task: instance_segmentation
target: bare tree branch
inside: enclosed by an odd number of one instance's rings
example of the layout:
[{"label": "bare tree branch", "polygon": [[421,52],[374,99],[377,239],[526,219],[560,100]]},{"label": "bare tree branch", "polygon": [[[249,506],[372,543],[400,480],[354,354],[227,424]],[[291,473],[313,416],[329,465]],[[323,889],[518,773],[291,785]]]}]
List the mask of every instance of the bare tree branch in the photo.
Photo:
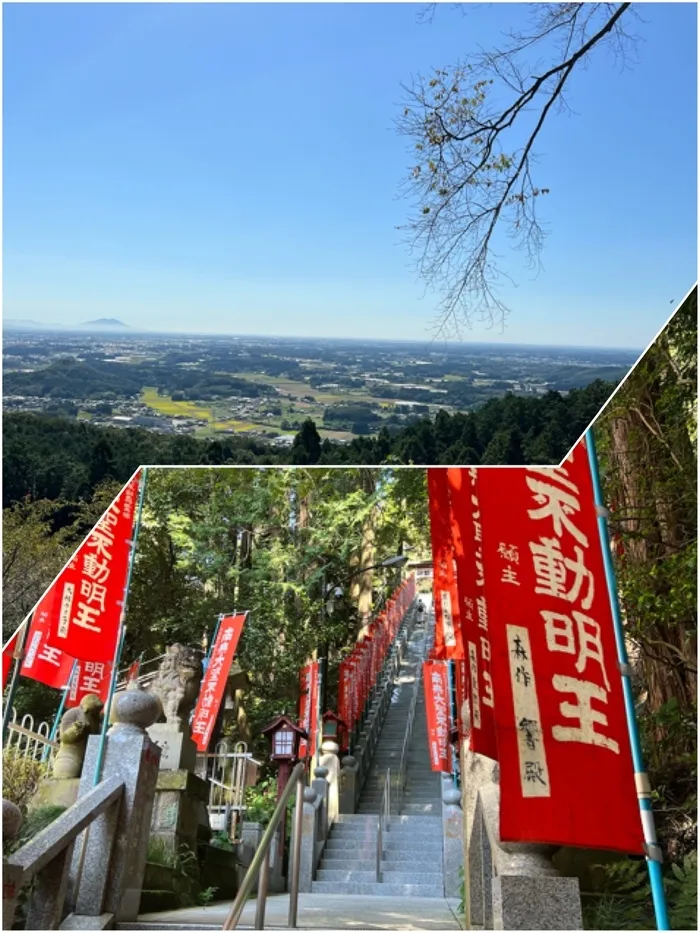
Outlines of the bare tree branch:
[{"label": "bare tree branch", "polygon": [[[525,253],[527,267],[538,271],[545,234],[537,214],[538,200],[550,190],[535,183],[535,144],[552,109],[568,107],[563,91],[573,72],[585,65],[592,50],[607,43],[622,61],[635,40],[622,29],[621,21],[631,3],[533,3],[529,30],[509,33],[504,48],[477,54],[472,60],[450,68],[435,69],[430,78],[417,77],[410,86],[404,86],[406,97],[396,128],[412,141],[411,154],[415,161],[403,189],[414,200],[414,212],[406,228],[419,274],[430,288],[442,294],[435,329],[439,336],[457,335],[475,320],[503,326],[508,310],[498,295],[504,280],[512,281],[502,267],[495,249],[501,232],[509,237],[515,248]],[[523,55],[542,51],[547,53],[550,63],[534,69]],[[421,16],[423,22],[431,22],[438,6],[431,3]]]}]

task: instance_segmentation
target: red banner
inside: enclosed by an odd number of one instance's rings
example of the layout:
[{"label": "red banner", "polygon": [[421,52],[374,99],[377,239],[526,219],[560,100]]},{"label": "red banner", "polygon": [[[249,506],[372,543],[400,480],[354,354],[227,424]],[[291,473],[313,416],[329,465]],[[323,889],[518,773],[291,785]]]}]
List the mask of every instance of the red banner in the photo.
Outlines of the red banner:
[{"label": "red banner", "polygon": [[56,593],[49,621],[49,639],[51,644],[73,657],[88,661],[111,662],[115,654],[129,561],[139,485],[138,475],[127,484],[51,587]]},{"label": "red banner", "polygon": [[609,598],[598,529],[592,482],[584,443],[579,444],[561,468],[492,469],[479,471],[479,495],[483,517],[485,575],[489,592],[494,687],[499,740],[501,800],[500,831],[503,841],[533,842],[643,853],[643,841]]},{"label": "red banner", "polygon": [[449,741],[450,723],[450,704],[447,665],[442,661],[424,661],[423,669],[425,700],[431,767],[433,771],[447,772],[451,770]]},{"label": "red banner", "polygon": [[483,551],[483,527],[478,492],[476,469],[451,468],[446,471],[450,497],[451,530],[457,568],[457,580],[461,614],[463,642],[466,646],[467,680],[465,688],[468,717],[461,728],[469,741],[469,749],[497,761],[498,749],[491,664],[491,650],[489,632],[488,598],[485,585]]},{"label": "red banner", "polygon": [[99,696],[105,704],[108,698],[112,667],[112,663],[105,662],[77,661],[75,673],[70,681],[70,688],[67,695],[65,704],[68,709],[79,705],[84,696],[92,694]]},{"label": "red banner", "polygon": [[63,690],[68,684],[74,659],[59,648],[50,644],[49,635],[51,617],[54,611],[54,603],[57,591],[53,586],[39,603],[34,611],[25,642],[24,658],[20,670],[20,674],[54,688]]},{"label": "red banner", "polygon": [[13,662],[15,648],[17,644],[18,638],[22,630],[22,624],[9,639],[2,652],[2,690],[4,691]]},{"label": "red banner", "polygon": [[457,584],[457,576],[450,518],[450,500],[446,469],[442,468],[427,470],[431,540],[433,559],[433,583],[435,618],[435,653],[437,658],[453,660],[464,658],[461,616]]},{"label": "red banner", "polygon": [[319,662],[315,661],[305,666],[300,673],[300,701],[299,724],[301,728],[305,730],[309,738],[300,740],[299,751],[299,757],[303,758],[307,756],[313,757],[316,752],[318,722]]},{"label": "red banner", "polygon": [[222,615],[216,639],[209,658],[192,720],[191,735],[197,746],[198,751],[203,752],[208,748],[224,694],[227,680],[248,613]]},{"label": "red banner", "polygon": [[339,665],[338,696],[338,715],[348,728],[340,735],[344,740],[341,748],[341,752],[347,751],[348,747],[349,734],[354,725],[352,721],[351,698],[351,690],[352,686],[351,673],[351,666],[346,659]]}]

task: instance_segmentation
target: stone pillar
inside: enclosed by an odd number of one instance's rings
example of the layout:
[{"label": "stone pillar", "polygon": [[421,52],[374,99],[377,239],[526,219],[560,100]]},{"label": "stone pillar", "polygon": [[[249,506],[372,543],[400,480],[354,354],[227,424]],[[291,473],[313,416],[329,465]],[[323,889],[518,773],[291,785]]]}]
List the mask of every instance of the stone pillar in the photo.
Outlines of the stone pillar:
[{"label": "stone pillar", "polygon": [[315,869],[318,818],[317,813],[322,801],[313,787],[306,787],[303,794],[303,809],[302,834],[300,856],[299,892],[310,893]]},{"label": "stone pillar", "polygon": [[[105,913],[112,914],[115,922],[132,922],[137,919],[146,860],[152,812],[159,770],[160,750],[147,734],[146,729],[160,713],[157,698],[142,690],[128,690],[115,697],[115,723],[108,732],[102,772],[102,779],[117,775],[124,783],[124,791],[118,811],[114,808],[97,818],[86,833],[77,839],[70,872],[72,891],[70,897],[74,913],[66,928],[85,928],[82,922],[87,918],[96,918]],[[99,736],[90,736],[78,796],[78,800],[92,788],[100,741]],[[109,852],[108,843],[114,832],[114,847]]]},{"label": "stone pillar", "polygon": [[328,777],[329,770],[321,764],[314,769],[314,779],[311,784],[311,786],[320,798],[320,804],[318,810],[318,827],[319,841],[325,843],[329,830],[332,821],[329,817],[329,810],[330,788]]},{"label": "stone pillar", "polygon": [[333,741],[325,740],[320,748],[322,752],[320,762],[327,772],[325,776],[328,786],[328,790],[326,820],[327,826],[332,825],[339,813],[339,786],[340,762],[338,757],[339,745]]},{"label": "stone pillar", "polygon": [[339,813],[344,814],[351,814],[355,812],[359,793],[359,765],[355,757],[348,755],[343,758],[339,778]]},{"label": "stone pillar", "polygon": [[443,781],[442,792],[443,861],[444,875],[444,892],[446,897],[459,897],[461,882],[460,871],[464,866],[463,825],[463,816],[460,802],[461,796],[459,789],[455,787],[451,779]]},{"label": "stone pillar", "polygon": [[[22,883],[23,871],[19,866],[8,865],[3,857],[2,883],[3,887],[3,905],[2,930],[11,930],[13,926],[19,891]],[[2,803],[2,838],[4,842],[13,838],[18,834],[22,824],[22,815],[20,809],[13,803],[3,798]]]}]

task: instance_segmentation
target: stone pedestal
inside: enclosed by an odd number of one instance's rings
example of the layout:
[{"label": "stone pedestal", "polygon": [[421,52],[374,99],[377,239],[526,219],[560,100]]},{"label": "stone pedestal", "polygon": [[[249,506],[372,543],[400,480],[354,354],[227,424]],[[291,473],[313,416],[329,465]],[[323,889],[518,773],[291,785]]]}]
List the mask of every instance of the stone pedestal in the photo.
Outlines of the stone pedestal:
[{"label": "stone pedestal", "polygon": [[206,808],[208,800],[208,783],[188,770],[180,769],[167,771],[161,770],[158,774],[152,818],[150,824],[152,838],[161,838],[171,851],[176,852],[181,845],[187,845],[195,855],[197,851],[198,830],[202,816],[202,808]]},{"label": "stone pedestal", "polygon": [[493,929],[498,930],[579,930],[583,929],[578,880],[574,878],[554,877],[538,877],[518,875],[504,875],[493,878]]},{"label": "stone pedestal", "polygon": [[77,800],[80,782],[80,778],[66,779],[58,779],[48,778],[41,781],[35,794],[28,805],[29,812],[48,806],[58,806],[68,808],[74,804]]},{"label": "stone pedestal", "polygon": [[150,737],[161,749],[161,758],[160,769],[164,771],[173,771],[184,770],[195,772],[197,750],[196,745],[189,735],[175,730],[167,724],[155,724],[147,730]]},{"label": "stone pedestal", "polygon": [[[118,775],[124,782],[124,791],[118,812],[113,810],[97,818],[88,831],[81,871],[81,845],[78,839],[71,866],[74,911],[77,916],[95,918],[106,912],[113,915],[115,922],[128,922],[137,920],[149,838],[151,814],[159,770],[160,750],[141,728],[118,724],[109,731],[102,772],[104,777]],[[92,789],[100,739],[93,735],[89,740],[78,795],[78,799]],[[107,842],[111,837],[110,821],[115,820],[114,845],[110,853]]]},{"label": "stone pedestal", "polygon": [[460,791],[450,782],[443,782],[442,795],[443,860],[444,872],[444,892],[446,897],[459,897],[461,882],[460,871],[464,866],[463,829],[463,816],[460,804]]}]

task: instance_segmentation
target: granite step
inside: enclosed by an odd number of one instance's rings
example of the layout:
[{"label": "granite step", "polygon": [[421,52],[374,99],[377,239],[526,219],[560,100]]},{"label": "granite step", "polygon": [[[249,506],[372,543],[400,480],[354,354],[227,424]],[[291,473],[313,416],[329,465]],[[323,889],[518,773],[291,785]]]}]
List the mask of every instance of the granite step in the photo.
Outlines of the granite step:
[{"label": "granite step", "polygon": [[[414,872],[396,871],[383,871],[381,878],[382,884],[405,884],[409,885],[420,884],[440,886],[445,883],[441,872],[426,872],[416,871],[414,866]],[[340,883],[357,883],[376,882],[376,870],[348,870],[320,869],[317,874],[317,881],[322,882],[326,881]]]},{"label": "granite step", "polygon": [[311,887],[311,893],[346,894],[369,896],[410,896],[444,898],[444,885],[416,884],[397,884],[369,882],[355,883],[329,882],[313,881]]}]

